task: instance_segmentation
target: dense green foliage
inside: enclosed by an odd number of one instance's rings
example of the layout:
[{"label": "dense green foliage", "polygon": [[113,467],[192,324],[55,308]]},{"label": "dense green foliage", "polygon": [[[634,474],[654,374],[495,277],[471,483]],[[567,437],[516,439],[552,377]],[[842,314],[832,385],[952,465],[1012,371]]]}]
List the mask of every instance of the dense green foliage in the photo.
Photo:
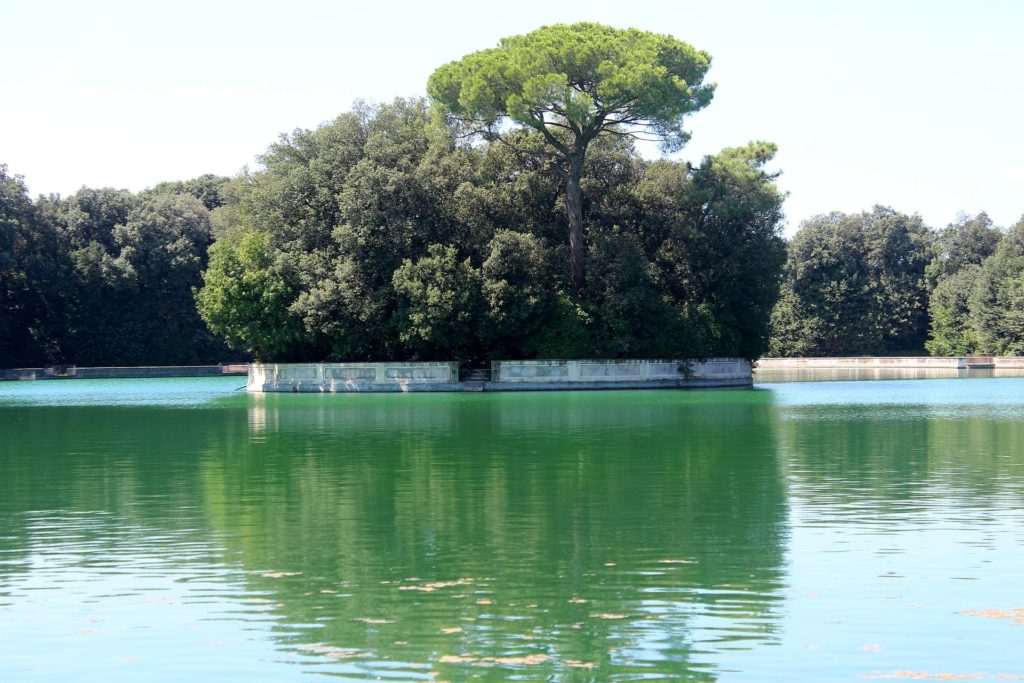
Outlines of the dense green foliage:
[{"label": "dense green foliage", "polygon": [[780,298],[772,315],[773,335],[770,351],[772,355],[799,356],[928,353],[935,355],[1024,355],[1024,252],[1024,220],[1004,235],[986,214],[962,218],[938,231],[927,231],[919,219],[877,206],[873,213],[856,215],[830,214],[806,221],[791,242]]},{"label": "dense green foliage", "polygon": [[205,276],[206,286],[197,293],[197,303],[205,322],[223,335],[228,344],[238,349],[248,349],[259,356],[273,356],[284,352],[300,333],[300,321],[287,310],[293,294],[271,260],[270,237],[267,233],[240,231],[226,235],[210,248],[210,264]]},{"label": "dense green foliage", "polygon": [[[208,210],[195,195],[192,183],[182,184],[183,193],[158,188],[136,195],[121,190],[84,188],[68,198],[44,197],[32,203],[22,180],[0,167],[0,339],[0,367],[69,363],[84,365],[184,364],[222,361],[228,349],[201,323],[193,299],[192,289],[200,283],[212,237]],[[210,188],[213,179],[204,177],[194,185]]]},{"label": "dense green foliage", "polygon": [[933,258],[926,271],[931,293],[929,304],[931,323],[930,337],[925,346],[930,353],[936,355],[965,355],[994,351],[987,344],[983,347],[980,337],[982,325],[971,304],[982,271],[981,265],[996,249],[1003,235],[983,212],[974,218],[965,218],[946,227],[935,236]]},{"label": "dense green foliage", "polygon": [[978,348],[985,352],[1000,355],[1024,355],[1024,219],[1021,219],[1002,239],[992,255],[983,262],[970,301],[972,321],[978,336]]},{"label": "dense green foliage", "polygon": [[883,207],[876,207],[873,212],[849,215],[836,213],[816,217],[804,223],[789,245],[789,256],[780,300],[773,314],[774,336],[771,353],[781,355],[845,355],[878,354],[917,350],[923,346],[927,330],[927,289],[925,283],[925,269],[930,257],[929,234],[919,217],[905,215]]},{"label": "dense green foliage", "polygon": [[52,352],[54,330],[60,327],[66,285],[62,276],[61,262],[57,255],[58,235],[29,198],[21,177],[8,175],[6,165],[0,165],[0,368],[39,363]]},{"label": "dense green foliage", "polygon": [[517,149],[545,147],[543,134],[525,130],[510,134],[515,144],[459,142],[456,128],[437,128],[423,100],[399,100],[379,108],[362,105],[313,131],[297,131],[271,147],[262,159],[265,168],[233,184],[234,199],[214,213],[226,221],[197,301],[207,323],[236,346],[266,359],[481,359],[490,357],[759,356],[767,346],[769,317],[785,253],[779,230],[782,198],[765,166],[776,152],[764,142],[726,150],[691,169],[686,163],[642,160],[627,140],[611,135],[594,140],[584,168],[585,214],[591,275],[581,291],[572,286],[561,183],[535,155],[522,155]]},{"label": "dense green foliage", "polygon": [[429,80],[428,91],[432,99],[464,130],[513,145],[502,128],[506,121],[539,133],[546,145],[520,148],[548,165],[564,181],[573,287],[578,291],[585,286],[585,241],[582,184],[589,148],[602,136],[659,140],[667,151],[679,150],[690,136],[682,128],[684,117],[710,103],[715,87],[702,82],[710,65],[710,55],[671,37],[633,29],[622,30],[594,23],[543,26],[529,34],[503,38],[496,48],[479,51],[437,69]]}]

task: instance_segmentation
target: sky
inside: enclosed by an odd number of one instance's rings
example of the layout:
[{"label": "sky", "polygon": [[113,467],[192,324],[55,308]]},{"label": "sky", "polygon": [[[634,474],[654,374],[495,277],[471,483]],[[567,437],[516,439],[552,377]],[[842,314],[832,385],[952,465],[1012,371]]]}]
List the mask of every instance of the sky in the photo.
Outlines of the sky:
[{"label": "sky", "polygon": [[810,216],[833,211],[856,212],[881,204],[919,215],[934,228],[985,210],[999,226],[1010,226],[1024,215],[1023,41],[1024,3],[1018,0],[701,1],[633,2],[518,0],[514,3],[425,0],[348,3],[337,1],[98,0],[1,2],[0,37],[6,64],[0,72],[0,162],[24,178],[33,194],[71,194],[82,186],[143,189],[159,182],[259,168],[256,157],[283,133],[328,122],[359,99],[381,102],[425,93],[427,79],[436,67],[545,24],[590,21],[669,34],[712,54],[710,77],[718,86],[712,105],[687,120],[692,142],[672,157],[699,163],[703,156],[753,140],[769,140],[780,147],[773,165],[786,196],[787,235]]}]

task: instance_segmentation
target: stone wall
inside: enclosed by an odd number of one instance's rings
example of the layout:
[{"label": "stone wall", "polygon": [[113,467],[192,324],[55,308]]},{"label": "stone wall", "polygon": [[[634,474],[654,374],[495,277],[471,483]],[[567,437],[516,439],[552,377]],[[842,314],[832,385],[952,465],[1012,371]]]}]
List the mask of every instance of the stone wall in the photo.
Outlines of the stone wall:
[{"label": "stone wall", "polygon": [[751,364],[743,359],[723,358],[702,360],[556,360],[492,361],[491,366],[491,382],[486,385],[487,390],[587,389],[748,386],[752,383]]},{"label": "stone wall", "polygon": [[752,382],[751,363],[740,359],[709,359],[704,361],[684,360],[573,360],[495,361],[491,363],[491,380],[481,387],[474,383],[458,382],[459,368],[456,362],[386,363],[251,364],[247,389],[252,392],[407,392],[430,391],[523,391],[581,389],[621,389],[750,386]]},{"label": "stone wall", "polygon": [[25,368],[21,369],[4,369],[0,370],[0,380],[34,380],[44,377],[44,370],[41,368]]},{"label": "stone wall", "polygon": [[769,369],[801,369],[866,368],[940,368],[965,369],[969,367],[967,358],[960,357],[800,357],[798,358],[763,358],[757,361],[758,368]]},{"label": "stone wall", "polygon": [[217,376],[224,375],[246,375],[248,368],[247,364],[224,364],[220,365],[188,366],[143,366],[109,367],[51,366],[43,368],[10,369],[0,370],[0,380],[72,379],[156,378]]},{"label": "stone wall", "polygon": [[458,383],[458,364],[453,362],[404,362],[400,363],[333,363],[251,364],[247,389],[252,392],[397,392],[420,391],[460,391],[462,386]]},{"label": "stone wall", "polygon": [[69,375],[79,379],[136,378],[204,377],[211,376],[219,376],[225,374],[246,374],[245,367],[233,366],[138,366],[136,367],[77,367],[69,371]]}]

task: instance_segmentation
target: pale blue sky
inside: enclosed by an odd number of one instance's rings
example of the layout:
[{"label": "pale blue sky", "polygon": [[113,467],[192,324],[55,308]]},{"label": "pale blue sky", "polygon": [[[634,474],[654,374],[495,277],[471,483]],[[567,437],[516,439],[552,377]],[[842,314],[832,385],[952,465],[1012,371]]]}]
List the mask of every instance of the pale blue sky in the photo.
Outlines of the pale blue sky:
[{"label": "pale blue sky", "polygon": [[424,94],[427,77],[437,66],[543,24],[586,20],[668,33],[711,53],[718,90],[712,105],[689,121],[693,140],[678,156],[695,161],[724,147],[762,138],[779,144],[780,185],[787,191],[788,233],[805,217],[832,210],[857,211],[881,203],[921,214],[930,225],[945,225],[960,212],[988,211],[999,225],[1014,224],[1024,211],[1024,137],[1021,133],[1024,3],[1016,0],[804,2],[800,1],[550,2],[329,2],[325,1],[257,2],[101,0],[71,2],[2,0],[0,31],[6,65],[0,76],[0,160],[26,179],[33,193],[71,193],[82,185],[141,189],[163,180],[184,179],[208,172],[233,175],[285,131],[315,126],[349,108],[354,98],[380,100]]}]

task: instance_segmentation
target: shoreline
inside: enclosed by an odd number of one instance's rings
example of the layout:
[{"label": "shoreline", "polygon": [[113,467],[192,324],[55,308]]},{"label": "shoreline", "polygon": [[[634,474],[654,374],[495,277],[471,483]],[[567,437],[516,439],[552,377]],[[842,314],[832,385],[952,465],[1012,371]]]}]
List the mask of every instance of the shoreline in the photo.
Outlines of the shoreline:
[{"label": "shoreline", "polygon": [[434,363],[293,363],[271,364],[224,363],[217,365],[173,366],[51,366],[40,368],[0,369],[0,381],[213,377],[218,376],[247,376],[247,390],[254,393],[287,392],[343,393],[348,392],[430,392],[598,390],[751,387],[759,374],[770,375],[779,372],[796,372],[812,378],[817,374],[838,371],[893,371],[913,374],[943,371],[957,377],[1002,370],[1024,370],[1024,356],[956,356],[938,357],[916,356],[858,356],[854,357],[824,357],[762,358],[752,364],[737,358],[664,360],[608,360],[604,359],[493,361],[488,369],[475,369],[478,374],[461,377],[458,362]]}]

